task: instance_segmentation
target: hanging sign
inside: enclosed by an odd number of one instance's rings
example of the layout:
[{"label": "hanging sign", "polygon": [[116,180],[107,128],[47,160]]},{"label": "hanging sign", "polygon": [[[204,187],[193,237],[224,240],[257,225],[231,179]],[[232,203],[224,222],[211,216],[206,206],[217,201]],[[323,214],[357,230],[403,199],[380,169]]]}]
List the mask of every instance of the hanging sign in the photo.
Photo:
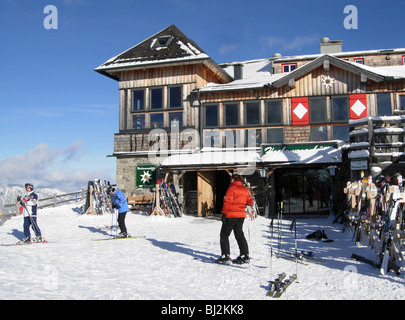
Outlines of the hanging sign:
[{"label": "hanging sign", "polygon": [[157,178],[157,166],[153,164],[140,164],[136,166],[135,179],[136,187],[141,188],[151,188],[156,186]]}]

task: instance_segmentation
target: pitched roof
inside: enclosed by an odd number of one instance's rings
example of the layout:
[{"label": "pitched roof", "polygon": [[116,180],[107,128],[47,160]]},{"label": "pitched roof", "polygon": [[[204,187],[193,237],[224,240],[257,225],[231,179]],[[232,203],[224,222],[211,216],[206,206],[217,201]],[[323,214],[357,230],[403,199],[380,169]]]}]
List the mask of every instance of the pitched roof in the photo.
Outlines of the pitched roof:
[{"label": "pitched roof", "polygon": [[186,63],[184,62],[209,60],[211,66],[219,70],[216,71],[223,74],[228,81],[233,79],[207,55],[194,41],[183,34],[175,25],[172,25],[159,32],[124,52],[110,59],[94,70],[118,81],[116,75],[109,73],[114,71],[131,68],[151,66],[159,64]]},{"label": "pitched roof", "polygon": [[[257,89],[267,87],[278,88],[288,84],[290,79],[296,79],[327,63],[348,71],[376,82],[397,80],[401,80],[405,79],[405,66],[381,67],[373,67],[347,61],[340,59],[333,55],[324,54],[291,72],[283,73],[271,74],[271,67],[262,68],[264,64],[270,64],[269,60],[258,60],[254,61],[238,62],[238,64],[246,65],[250,64],[250,71],[244,75],[243,79],[233,81],[229,83],[223,84],[210,83],[199,90],[202,92],[226,91],[252,89]],[[256,65],[256,70],[252,67]]]}]

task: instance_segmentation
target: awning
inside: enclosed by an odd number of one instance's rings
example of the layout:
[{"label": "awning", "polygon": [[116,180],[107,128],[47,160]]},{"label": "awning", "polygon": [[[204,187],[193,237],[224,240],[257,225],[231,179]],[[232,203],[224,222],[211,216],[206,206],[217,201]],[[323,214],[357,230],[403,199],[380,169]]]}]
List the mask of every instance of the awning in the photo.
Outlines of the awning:
[{"label": "awning", "polygon": [[341,150],[334,147],[326,146],[321,146],[321,147],[309,149],[293,149],[289,150],[286,148],[279,150],[274,150],[270,148],[261,158],[261,160],[264,164],[269,163],[283,163],[281,162],[292,164],[323,164],[330,163],[330,164],[342,162],[342,155]]},{"label": "awning", "polygon": [[221,168],[228,167],[236,167],[240,168],[247,167],[256,167],[257,163],[260,162],[260,152],[257,150],[233,150],[217,148],[203,148],[202,150],[194,153],[173,155],[166,158],[162,163],[161,167],[176,168],[180,168],[184,169],[193,168],[216,167]]}]

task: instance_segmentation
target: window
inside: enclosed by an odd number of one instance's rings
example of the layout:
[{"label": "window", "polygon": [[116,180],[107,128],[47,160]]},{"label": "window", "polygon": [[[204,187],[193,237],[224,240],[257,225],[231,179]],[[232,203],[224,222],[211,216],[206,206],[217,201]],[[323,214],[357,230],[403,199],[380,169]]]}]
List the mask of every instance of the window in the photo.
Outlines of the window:
[{"label": "window", "polygon": [[400,95],[399,98],[399,110],[405,110],[405,95]]},{"label": "window", "polygon": [[364,64],[364,58],[354,58],[353,60],[355,63]]},{"label": "window", "polygon": [[224,104],[224,126],[235,126],[239,125],[239,104],[237,103],[226,103],[228,104]]},{"label": "window", "polygon": [[241,130],[225,130],[223,138],[224,138],[223,146],[225,146],[225,148],[234,148],[243,147],[242,140],[241,140],[243,135],[241,134]]},{"label": "window", "polygon": [[326,98],[309,98],[309,109],[310,115],[309,113],[310,120],[310,124],[319,124],[326,123],[327,121],[327,113],[326,102]]},{"label": "window", "polygon": [[182,108],[182,88],[181,86],[177,86],[175,87],[169,87],[168,90],[168,99],[169,99],[168,103],[168,107],[171,108]]},{"label": "window", "polygon": [[157,109],[162,109],[163,107],[163,88],[152,88],[154,89],[150,89],[150,107],[152,110]]},{"label": "window", "polygon": [[221,135],[219,130],[204,130],[204,147],[221,147],[220,135]]},{"label": "window", "polygon": [[402,57],[402,65],[405,65],[405,55],[403,56]]},{"label": "window", "polygon": [[290,72],[296,69],[297,67],[297,63],[290,63],[286,64],[282,64],[282,71],[283,73]]},{"label": "window", "polygon": [[391,98],[391,94],[389,93],[380,93],[378,94],[377,95],[377,110],[378,116],[385,116],[392,115]]},{"label": "window", "polygon": [[145,116],[143,113],[142,115],[138,114],[132,116],[132,128],[135,129],[144,129],[145,127]]},{"label": "window", "polygon": [[349,126],[347,125],[337,125],[332,127],[332,135],[333,135],[332,139],[335,140],[349,141]]},{"label": "window", "polygon": [[261,129],[247,129],[249,130],[245,130],[245,146],[248,147],[255,147],[260,146],[262,142],[262,138]]},{"label": "window", "polygon": [[315,127],[311,127],[310,130],[310,140],[313,141],[324,141],[328,140],[327,127],[328,126],[317,126]]},{"label": "window", "polygon": [[161,36],[156,39],[155,38],[151,45],[154,49],[158,49],[165,48],[169,45],[173,38],[171,35],[164,35],[166,36]]},{"label": "window", "polygon": [[209,106],[205,106],[205,127],[218,127],[218,105],[207,105]]},{"label": "window", "polygon": [[260,125],[260,103],[258,102],[247,102],[249,103],[245,103],[245,124],[248,125]]},{"label": "window", "polygon": [[143,90],[133,90],[132,92],[133,104],[132,111],[139,111],[144,110],[145,98],[145,91]]},{"label": "window", "polygon": [[179,127],[183,126],[183,113],[181,112],[170,112],[169,115],[169,126],[172,127]]},{"label": "window", "polygon": [[266,111],[266,124],[269,125],[279,125],[283,123],[282,106],[282,100],[268,100],[270,101],[266,101],[265,105]]},{"label": "window", "polygon": [[284,133],[283,128],[271,128],[267,129],[267,143],[284,143]]},{"label": "window", "polygon": [[349,119],[349,102],[348,97],[332,97],[331,99],[332,113],[332,122],[335,123],[348,123]]},{"label": "window", "polygon": [[162,113],[155,113],[150,115],[151,128],[160,128],[164,126],[164,114]]}]

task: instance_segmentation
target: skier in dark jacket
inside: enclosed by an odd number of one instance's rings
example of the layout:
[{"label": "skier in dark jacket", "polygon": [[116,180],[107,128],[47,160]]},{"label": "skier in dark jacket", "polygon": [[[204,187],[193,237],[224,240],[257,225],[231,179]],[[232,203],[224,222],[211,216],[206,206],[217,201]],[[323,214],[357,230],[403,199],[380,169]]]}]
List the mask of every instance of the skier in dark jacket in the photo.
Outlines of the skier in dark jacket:
[{"label": "skier in dark jacket", "polygon": [[125,238],[129,237],[125,223],[125,221],[126,215],[129,210],[126,197],[125,196],[121,191],[113,187],[109,187],[111,188],[108,188],[108,194],[112,195],[113,200],[112,201],[113,208],[118,209],[118,223],[121,233],[120,231],[119,237],[124,238]]},{"label": "skier in dark jacket", "polygon": [[[33,184],[29,183],[25,183],[26,194],[23,196],[18,196],[17,199],[23,207],[24,221],[24,237],[23,242],[29,243],[33,240],[36,242],[40,242],[44,241],[37,223],[37,217],[38,195],[32,190],[34,189]],[[36,236],[35,240],[31,239],[30,228],[31,226]]]}]

